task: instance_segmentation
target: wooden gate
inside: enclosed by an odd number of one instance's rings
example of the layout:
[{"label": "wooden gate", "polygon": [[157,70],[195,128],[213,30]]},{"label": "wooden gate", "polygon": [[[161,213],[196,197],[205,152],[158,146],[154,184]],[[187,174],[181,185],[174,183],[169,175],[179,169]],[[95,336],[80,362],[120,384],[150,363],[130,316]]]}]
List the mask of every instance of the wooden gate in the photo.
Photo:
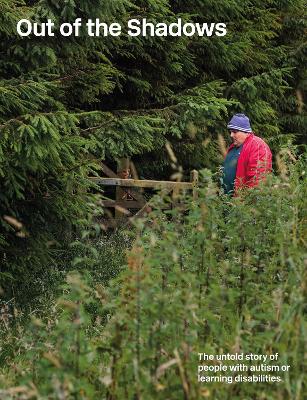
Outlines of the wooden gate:
[{"label": "wooden gate", "polygon": [[[142,194],[143,189],[147,188],[159,190],[165,195],[172,194],[172,198],[176,198],[180,191],[185,190],[191,190],[195,200],[197,198],[198,178],[198,171],[194,170],[191,173],[190,178],[190,182],[160,181],[156,180],[151,180],[135,179],[131,178],[131,165],[129,159],[121,159],[118,164],[117,174],[114,172],[102,162],[102,170],[106,177],[91,177],[90,179],[98,185],[107,186],[116,186],[116,196],[115,200],[102,200],[102,206],[106,208],[115,208],[115,226],[121,220],[128,216],[138,217],[144,215],[151,207]],[[134,215],[130,211],[131,209],[138,210]],[[163,209],[170,208],[171,206],[164,205]]]}]

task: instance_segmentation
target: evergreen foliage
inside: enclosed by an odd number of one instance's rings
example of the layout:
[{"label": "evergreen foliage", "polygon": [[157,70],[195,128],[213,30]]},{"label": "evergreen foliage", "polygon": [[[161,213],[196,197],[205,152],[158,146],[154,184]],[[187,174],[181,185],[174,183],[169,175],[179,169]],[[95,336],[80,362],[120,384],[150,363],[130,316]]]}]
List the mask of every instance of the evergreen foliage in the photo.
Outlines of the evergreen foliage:
[{"label": "evergreen foliage", "polygon": [[[169,177],[171,163],[165,150],[166,140],[172,144],[185,175],[193,168],[215,168],[221,160],[216,139],[218,134],[225,132],[225,125],[231,113],[241,111],[249,114],[255,131],[265,138],[275,150],[291,138],[302,143],[306,134],[305,91],[306,84],[304,35],[306,20],[301,18],[304,0],[263,2],[256,0],[231,1],[227,0],[216,2],[194,0],[186,4],[175,0],[147,1],[110,0],[106,1],[1,0],[0,7],[0,149],[1,220],[0,244],[2,248],[1,286],[7,286],[7,277],[17,279],[19,272],[30,270],[45,268],[53,259],[50,243],[58,236],[66,234],[71,235],[72,226],[85,221],[92,210],[93,197],[89,192],[88,176],[97,172],[99,159],[113,161],[122,156],[133,157],[140,175],[147,178]],[[39,36],[19,37],[16,32],[17,21],[24,17],[41,24],[48,18],[55,22],[56,30],[62,22],[71,22],[79,16],[83,20],[99,18],[103,22],[119,21],[123,27],[132,16],[155,22],[174,22],[180,17],[184,21],[213,22],[226,21],[228,32],[225,37],[129,37],[125,32],[119,37],[91,38],[82,30],[80,37],[45,37]],[[52,257],[48,261],[41,259],[43,255]]]},{"label": "evergreen foliage", "polygon": [[[306,321],[306,272],[304,219],[306,207],[305,160],[291,152],[293,142],[298,143],[301,153],[306,135],[306,22],[303,0],[193,0],[186,2],[175,0],[0,0],[0,294],[6,297],[0,304],[0,398],[5,399],[181,399],[213,398],[219,400],[230,399],[280,398],[300,400],[306,397],[306,385],[304,381]],[[282,148],[276,162],[281,177],[272,176],[266,185],[239,198],[231,199],[220,196],[214,182],[219,178],[207,170],[203,174],[203,183],[197,202],[185,197],[183,210],[179,207],[166,214],[159,211],[159,199],[150,219],[136,226],[137,236],[123,272],[123,252],[130,242],[123,238],[113,248],[111,239],[104,238],[92,245],[93,217],[101,213],[99,189],[87,178],[98,173],[100,160],[114,162],[121,157],[132,157],[142,178],[169,177],[173,167],[165,145],[170,142],[185,178],[191,169],[206,167],[213,171],[222,160],[218,137],[225,134],[226,123],[233,112],[245,112],[251,119],[254,131],[266,139],[275,154]],[[18,37],[16,23],[24,17],[40,24],[49,18],[55,22],[55,32],[61,23],[74,21],[76,17],[126,24],[131,18],[170,23],[178,20],[197,22],[226,22],[228,31],[225,37],[129,37],[125,31],[118,37],[89,37],[83,28],[79,37]],[[239,352],[280,353],[280,362],[291,365],[280,385],[232,385],[212,384],[204,388],[197,381],[197,352],[220,353]],[[77,274],[69,274],[60,300],[43,312],[33,313],[32,325],[28,326],[11,302],[29,303],[37,294],[48,297],[69,269],[73,258],[72,268],[90,270],[94,283],[85,284]],[[120,274],[108,288],[108,280]]]}]

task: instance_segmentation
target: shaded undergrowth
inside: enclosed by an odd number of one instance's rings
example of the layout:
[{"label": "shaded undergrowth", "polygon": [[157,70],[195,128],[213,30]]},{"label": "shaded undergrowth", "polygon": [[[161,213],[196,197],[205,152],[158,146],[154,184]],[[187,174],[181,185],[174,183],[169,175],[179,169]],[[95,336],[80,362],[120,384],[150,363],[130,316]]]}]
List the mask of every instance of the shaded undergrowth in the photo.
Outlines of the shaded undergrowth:
[{"label": "shaded undergrowth", "polygon": [[[102,253],[98,242],[91,251],[87,245],[82,257],[75,259],[75,267],[78,271],[69,273],[61,296],[44,317],[33,316],[30,327],[17,330],[13,349],[0,373],[1,399],[197,399],[202,398],[223,399],[303,399],[307,392],[303,377],[306,366],[306,248],[305,235],[306,205],[305,164],[303,159],[296,161],[285,158],[281,177],[270,177],[265,185],[234,198],[220,196],[209,172],[204,170],[198,199],[182,198],[179,206],[165,214],[157,208],[144,220],[138,221],[135,228],[136,236],[123,268],[118,268],[118,254],[105,247],[106,254],[98,261]],[[289,371],[281,373],[282,383],[237,384],[211,383],[204,385],[197,381],[198,352],[215,354],[234,353],[279,354],[279,364],[291,365]],[[80,271],[90,269],[90,276],[81,278]],[[106,271],[108,279],[117,275],[108,285],[103,277]],[[2,348],[6,346],[10,338],[2,338]]]}]

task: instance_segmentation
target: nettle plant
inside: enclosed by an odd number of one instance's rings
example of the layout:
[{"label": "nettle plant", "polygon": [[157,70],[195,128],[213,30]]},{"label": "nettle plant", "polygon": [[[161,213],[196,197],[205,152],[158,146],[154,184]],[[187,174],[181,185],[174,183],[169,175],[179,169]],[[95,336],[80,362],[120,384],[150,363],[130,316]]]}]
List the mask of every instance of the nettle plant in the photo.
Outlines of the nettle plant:
[{"label": "nettle plant", "polygon": [[[57,317],[47,324],[36,321],[35,337],[30,333],[30,345],[16,356],[14,372],[2,371],[2,382],[8,382],[13,386],[0,392],[7,399],[12,399],[19,389],[21,398],[110,399],[198,399],[202,397],[225,399],[257,398],[261,391],[264,399],[280,398],[301,399],[306,393],[303,379],[306,324],[304,317],[306,292],[306,264],[303,220],[306,212],[306,187],[303,180],[305,173],[303,159],[296,160],[286,149],[278,159],[281,177],[272,177],[260,188],[251,190],[234,199],[219,195],[211,173],[203,171],[198,200],[182,197],[179,205],[167,213],[159,211],[157,198],[156,208],[146,219],[136,224],[137,237],[127,257],[127,267],[107,288],[100,285],[94,291],[75,275],[70,275],[63,297],[58,303]],[[283,381],[277,385],[267,383],[226,385],[222,383],[202,384],[197,381],[198,352],[213,354],[233,353],[279,354],[278,363],[290,365],[290,371],[281,374]]]},{"label": "nettle plant", "polygon": [[[302,212],[307,190],[303,186],[303,169],[280,160],[281,166],[287,169],[282,179],[272,178],[266,185],[233,199],[220,197],[209,173],[205,172],[202,177],[206,182],[196,202],[189,200],[184,212],[178,208],[165,215],[158,211],[152,213],[150,226],[139,224],[139,236],[128,258],[128,270],[120,276],[114,287],[117,294],[114,298],[116,311],[106,328],[103,341],[110,347],[104,356],[105,364],[110,367],[108,394],[109,398],[196,399],[206,395],[216,399],[223,399],[227,396],[238,399],[244,396],[256,396],[260,389],[269,398],[280,396],[300,399],[305,389],[302,385],[304,337],[305,324],[303,317],[306,273],[304,267]],[[202,386],[197,380],[198,352],[216,353],[239,352],[265,354],[273,352],[279,352],[281,362],[291,365],[290,371],[283,375],[284,382],[278,386],[261,383],[254,385],[227,385],[219,383]]]}]

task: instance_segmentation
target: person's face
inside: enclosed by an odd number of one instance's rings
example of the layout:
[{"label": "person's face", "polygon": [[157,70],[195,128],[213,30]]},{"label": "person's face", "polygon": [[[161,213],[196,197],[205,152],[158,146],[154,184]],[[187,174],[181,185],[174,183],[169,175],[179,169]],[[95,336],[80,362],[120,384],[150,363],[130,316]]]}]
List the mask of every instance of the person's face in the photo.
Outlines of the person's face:
[{"label": "person's face", "polygon": [[230,134],[233,141],[233,144],[237,147],[241,146],[243,144],[246,139],[248,135],[247,133],[240,131],[230,130]]}]

